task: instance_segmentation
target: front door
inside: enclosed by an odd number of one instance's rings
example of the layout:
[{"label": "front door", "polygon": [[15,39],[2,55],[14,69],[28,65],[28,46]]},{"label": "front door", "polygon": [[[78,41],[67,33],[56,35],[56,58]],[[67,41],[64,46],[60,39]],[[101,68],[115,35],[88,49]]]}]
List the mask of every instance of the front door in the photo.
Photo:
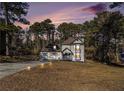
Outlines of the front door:
[{"label": "front door", "polygon": [[65,48],[62,52],[63,56],[63,60],[72,60],[72,58],[73,54],[71,50],[67,48]]}]

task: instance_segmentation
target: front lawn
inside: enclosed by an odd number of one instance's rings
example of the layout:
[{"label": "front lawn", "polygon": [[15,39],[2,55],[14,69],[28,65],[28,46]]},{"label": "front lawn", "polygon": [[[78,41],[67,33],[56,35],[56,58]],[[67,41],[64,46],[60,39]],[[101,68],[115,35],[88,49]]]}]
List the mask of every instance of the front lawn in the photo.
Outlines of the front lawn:
[{"label": "front lawn", "polygon": [[87,60],[85,63],[63,62],[53,62],[53,65],[45,64],[44,68],[41,68],[41,66],[37,66],[37,67],[30,69],[32,70],[27,70],[21,71],[17,73],[6,77],[1,79],[0,82],[0,90],[124,90],[124,68],[109,66],[95,62]]}]

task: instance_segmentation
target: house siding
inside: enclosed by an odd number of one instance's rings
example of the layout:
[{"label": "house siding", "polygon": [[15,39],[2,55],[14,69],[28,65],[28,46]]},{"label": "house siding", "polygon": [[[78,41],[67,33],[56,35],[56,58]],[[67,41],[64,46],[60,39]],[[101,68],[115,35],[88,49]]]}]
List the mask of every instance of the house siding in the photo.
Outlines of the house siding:
[{"label": "house siding", "polygon": [[71,51],[71,49],[70,45],[62,45],[62,51],[66,48],[70,49]]},{"label": "house siding", "polygon": [[[72,61],[76,61],[75,56],[75,47],[74,49],[75,44],[71,44],[73,45],[62,45],[62,51],[67,48],[71,50],[73,52]],[[81,60],[79,60],[84,62],[84,45],[81,45],[80,43],[80,47],[81,51],[80,53],[81,57]]]},{"label": "house siding", "polygon": [[84,45],[79,46],[81,47],[81,61],[85,62],[84,61]]}]

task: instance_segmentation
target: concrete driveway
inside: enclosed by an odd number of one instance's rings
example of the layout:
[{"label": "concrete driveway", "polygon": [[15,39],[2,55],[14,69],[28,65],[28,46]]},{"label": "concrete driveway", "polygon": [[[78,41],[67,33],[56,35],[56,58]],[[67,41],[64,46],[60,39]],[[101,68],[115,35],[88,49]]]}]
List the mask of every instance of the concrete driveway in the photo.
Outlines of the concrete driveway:
[{"label": "concrete driveway", "polygon": [[30,62],[16,63],[0,63],[0,79],[4,77],[17,72],[23,70],[28,66],[34,67],[35,66],[36,66],[42,62],[36,61],[32,61]]}]

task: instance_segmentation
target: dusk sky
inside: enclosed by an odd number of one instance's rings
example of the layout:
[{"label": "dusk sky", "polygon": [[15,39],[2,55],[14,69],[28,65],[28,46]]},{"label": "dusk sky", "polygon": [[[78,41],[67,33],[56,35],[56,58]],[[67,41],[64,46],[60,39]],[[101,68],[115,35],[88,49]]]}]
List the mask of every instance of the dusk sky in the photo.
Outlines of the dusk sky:
[{"label": "dusk sky", "polygon": [[[28,13],[26,17],[30,22],[32,25],[35,22],[40,22],[48,18],[52,20],[53,23],[57,26],[62,23],[65,22],[81,23],[85,22],[85,21],[93,19],[96,13],[101,11],[105,10],[105,4],[107,3],[93,3],[77,2],[72,3],[70,2],[57,2],[59,3],[51,2],[33,2],[28,4],[30,5],[28,12]],[[24,25],[19,23],[17,24],[24,28],[26,28],[30,25]]]}]

